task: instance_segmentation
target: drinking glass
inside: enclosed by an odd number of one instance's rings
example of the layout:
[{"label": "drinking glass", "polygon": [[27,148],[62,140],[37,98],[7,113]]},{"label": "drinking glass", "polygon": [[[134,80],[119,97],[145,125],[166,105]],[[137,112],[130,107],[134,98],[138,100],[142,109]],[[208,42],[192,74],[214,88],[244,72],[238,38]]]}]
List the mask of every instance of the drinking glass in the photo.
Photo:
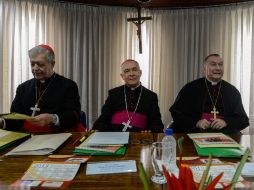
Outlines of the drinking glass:
[{"label": "drinking glass", "polygon": [[166,183],[166,179],[163,173],[162,168],[162,152],[164,147],[162,147],[162,143],[160,142],[155,142],[153,143],[152,144],[152,165],[155,173],[156,174],[152,176],[151,179],[154,183],[160,184],[164,184]]}]

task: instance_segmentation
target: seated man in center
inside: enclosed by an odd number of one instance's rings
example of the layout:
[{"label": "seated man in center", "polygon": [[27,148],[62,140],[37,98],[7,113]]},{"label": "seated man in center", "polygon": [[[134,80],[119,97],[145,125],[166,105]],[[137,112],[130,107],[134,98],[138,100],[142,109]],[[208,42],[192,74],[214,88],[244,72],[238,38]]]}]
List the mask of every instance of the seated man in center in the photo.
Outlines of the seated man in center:
[{"label": "seated man in center", "polygon": [[142,131],[163,132],[163,124],[161,120],[161,116],[158,104],[157,94],[149,90],[140,84],[140,79],[142,72],[137,61],[129,59],[121,63],[121,78],[125,81],[125,85],[120,86],[113,89],[109,90],[108,97],[105,103],[102,108],[102,112],[99,118],[94,122],[93,130],[106,131]]}]

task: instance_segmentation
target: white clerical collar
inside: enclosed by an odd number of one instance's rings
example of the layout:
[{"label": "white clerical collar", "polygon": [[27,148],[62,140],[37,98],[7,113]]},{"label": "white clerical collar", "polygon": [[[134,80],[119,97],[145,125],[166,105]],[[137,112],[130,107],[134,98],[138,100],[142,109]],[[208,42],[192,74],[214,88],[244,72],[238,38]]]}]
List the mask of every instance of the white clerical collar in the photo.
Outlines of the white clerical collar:
[{"label": "white clerical collar", "polygon": [[208,80],[211,84],[213,86],[217,85],[221,80],[216,82],[214,81],[212,81],[207,78],[205,79]]},{"label": "white clerical collar", "polygon": [[47,81],[49,81],[53,78],[55,77],[55,73],[53,73],[49,78],[41,80],[38,81],[43,84]]},{"label": "white clerical collar", "polygon": [[134,90],[141,86],[141,82],[135,87],[131,87],[127,85],[131,90]]}]

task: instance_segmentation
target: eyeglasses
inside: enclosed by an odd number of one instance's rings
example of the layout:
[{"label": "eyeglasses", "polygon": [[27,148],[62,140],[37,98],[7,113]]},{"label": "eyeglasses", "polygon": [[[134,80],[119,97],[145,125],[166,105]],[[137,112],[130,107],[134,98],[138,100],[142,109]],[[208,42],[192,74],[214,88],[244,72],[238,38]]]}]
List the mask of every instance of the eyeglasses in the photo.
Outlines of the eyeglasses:
[{"label": "eyeglasses", "polygon": [[133,135],[132,133],[130,140],[130,144],[141,144],[145,145],[152,144],[154,142],[153,135],[152,133],[134,133]]}]

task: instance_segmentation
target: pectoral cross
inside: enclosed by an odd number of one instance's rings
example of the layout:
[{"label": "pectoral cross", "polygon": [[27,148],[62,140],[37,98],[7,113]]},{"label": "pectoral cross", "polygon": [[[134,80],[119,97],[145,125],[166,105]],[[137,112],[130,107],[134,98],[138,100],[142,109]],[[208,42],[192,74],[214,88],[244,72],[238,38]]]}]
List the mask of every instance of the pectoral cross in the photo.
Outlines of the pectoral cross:
[{"label": "pectoral cross", "polygon": [[38,110],[39,112],[40,110],[40,108],[38,108],[38,104],[35,104],[35,106],[30,108],[32,111],[33,109],[32,116],[33,118]]},{"label": "pectoral cross", "polygon": [[132,126],[130,124],[131,121],[129,120],[126,122],[121,123],[125,126],[124,127],[122,130],[124,133],[128,128],[132,128]]},{"label": "pectoral cross", "polygon": [[216,107],[214,105],[213,109],[214,110],[210,112],[213,114],[213,118],[215,121],[216,117],[216,114],[219,114],[219,111],[216,111]]},{"label": "pectoral cross", "polygon": [[141,26],[144,21],[148,20],[152,20],[152,19],[151,15],[150,17],[141,17],[141,6],[139,6],[138,9],[138,17],[134,18],[127,18],[128,23],[130,21],[134,23],[137,27],[137,34],[139,41],[139,53],[142,54],[142,35]]}]

